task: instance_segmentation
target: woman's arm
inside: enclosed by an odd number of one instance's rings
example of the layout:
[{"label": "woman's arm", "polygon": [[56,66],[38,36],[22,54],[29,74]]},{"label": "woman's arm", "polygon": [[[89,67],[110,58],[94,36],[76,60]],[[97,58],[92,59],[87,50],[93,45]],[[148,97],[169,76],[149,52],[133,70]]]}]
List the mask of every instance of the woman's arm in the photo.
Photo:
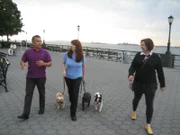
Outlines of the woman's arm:
[{"label": "woman's arm", "polygon": [[160,84],[160,88],[164,88],[165,86],[165,80],[164,73],[162,65],[160,56],[156,56],[158,57],[157,65],[157,69],[158,77]]},{"label": "woman's arm", "polygon": [[66,52],[63,57],[62,69],[63,71],[63,76],[66,77],[66,64],[67,56],[67,52]]},{"label": "woman's arm", "polygon": [[137,53],[134,58],[129,69],[128,81],[129,80],[131,82],[133,82],[134,78],[134,74],[137,69],[136,63],[137,57],[139,54],[140,53]]},{"label": "woman's arm", "polygon": [[128,78],[130,76],[134,76],[134,74],[137,68],[136,63],[137,57],[139,53],[137,53],[134,58],[129,69],[129,73]]},{"label": "woman's arm", "polygon": [[86,58],[87,57],[83,56],[82,69],[82,73],[83,77],[82,75],[82,79],[84,82],[84,79],[86,71]]},{"label": "woman's arm", "polygon": [[63,61],[62,65],[63,75],[65,78],[66,74],[65,65],[65,61]]},{"label": "woman's arm", "polygon": [[82,66],[82,67],[83,79],[85,77],[86,69],[86,65],[85,62]]}]

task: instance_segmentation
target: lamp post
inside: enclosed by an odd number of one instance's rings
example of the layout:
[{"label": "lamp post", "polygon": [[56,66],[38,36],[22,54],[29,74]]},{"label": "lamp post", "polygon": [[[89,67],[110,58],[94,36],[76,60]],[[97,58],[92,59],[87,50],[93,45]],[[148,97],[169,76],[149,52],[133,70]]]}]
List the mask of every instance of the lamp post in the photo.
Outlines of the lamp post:
[{"label": "lamp post", "polygon": [[0,30],[2,41],[3,41],[4,29],[5,28],[0,28]]},{"label": "lamp post", "polygon": [[26,51],[27,49],[27,31],[26,33]]},{"label": "lamp post", "polygon": [[45,48],[46,48],[45,43],[45,28],[43,31],[43,42],[42,47]]},{"label": "lamp post", "polygon": [[167,49],[166,54],[171,54],[170,49],[170,45],[171,31],[171,26],[174,19],[173,16],[169,16],[168,18],[169,26],[169,36],[167,45]]},{"label": "lamp post", "polygon": [[79,36],[80,26],[78,24],[77,28],[78,32],[78,39],[79,41]]},{"label": "lamp post", "polygon": [[3,43],[3,34],[4,28],[0,28],[1,38],[0,48],[4,47],[3,46],[2,43],[3,45],[2,41]]}]

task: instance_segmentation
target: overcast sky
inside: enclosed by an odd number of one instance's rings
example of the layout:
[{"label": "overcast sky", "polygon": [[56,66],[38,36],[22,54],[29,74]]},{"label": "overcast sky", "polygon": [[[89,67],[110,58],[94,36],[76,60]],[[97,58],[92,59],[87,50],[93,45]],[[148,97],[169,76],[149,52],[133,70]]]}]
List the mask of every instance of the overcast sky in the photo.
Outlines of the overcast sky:
[{"label": "overcast sky", "polygon": [[[169,26],[168,22],[168,18],[171,14],[174,18],[174,21],[172,25],[172,30],[171,41],[172,45],[180,45],[180,0],[13,0],[18,6],[23,18],[23,22],[25,26],[22,28],[28,33],[27,35],[29,40],[33,35],[38,34],[42,36],[43,30],[44,28],[46,30],[45,39],[48,40],[71,40],[77,38],[77,25],[80,25],[80,41],[86,41],[90,42],[92,41],[97,42],[118,43],[123,42],[138,43],[143,38],[149,37],[153,39],[156,45],[166,45],[168,38],[168,30]],[[13,37],[19,39],[27,37],[22,33],[15,37]]]}]

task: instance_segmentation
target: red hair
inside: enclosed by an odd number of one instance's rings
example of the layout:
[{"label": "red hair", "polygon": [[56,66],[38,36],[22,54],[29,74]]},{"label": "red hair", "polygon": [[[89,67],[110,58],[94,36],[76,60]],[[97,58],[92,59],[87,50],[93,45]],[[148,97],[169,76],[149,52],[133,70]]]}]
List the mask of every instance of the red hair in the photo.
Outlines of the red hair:
[{"label": "red hair", "polygon": [[[71,43],[72,44],[76,46],[76,51],[75,49],[76,55],[76,62],[81,62],[83,59],[83,51],[81,43],[79,40],[72,40]],[[68,52],[68,57],[71,58],[72,58],[72,56],[73,52],[70,48]]]}]

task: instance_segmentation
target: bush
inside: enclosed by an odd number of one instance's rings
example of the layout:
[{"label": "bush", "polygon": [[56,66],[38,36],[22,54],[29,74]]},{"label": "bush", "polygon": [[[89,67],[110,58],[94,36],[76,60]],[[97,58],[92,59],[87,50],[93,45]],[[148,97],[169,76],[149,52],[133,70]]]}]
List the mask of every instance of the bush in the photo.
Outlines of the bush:
[{"label": "bush", "polygon": [[11,42],[1,42],[2,46],[2,48],[9,48],[11,44]]}]

